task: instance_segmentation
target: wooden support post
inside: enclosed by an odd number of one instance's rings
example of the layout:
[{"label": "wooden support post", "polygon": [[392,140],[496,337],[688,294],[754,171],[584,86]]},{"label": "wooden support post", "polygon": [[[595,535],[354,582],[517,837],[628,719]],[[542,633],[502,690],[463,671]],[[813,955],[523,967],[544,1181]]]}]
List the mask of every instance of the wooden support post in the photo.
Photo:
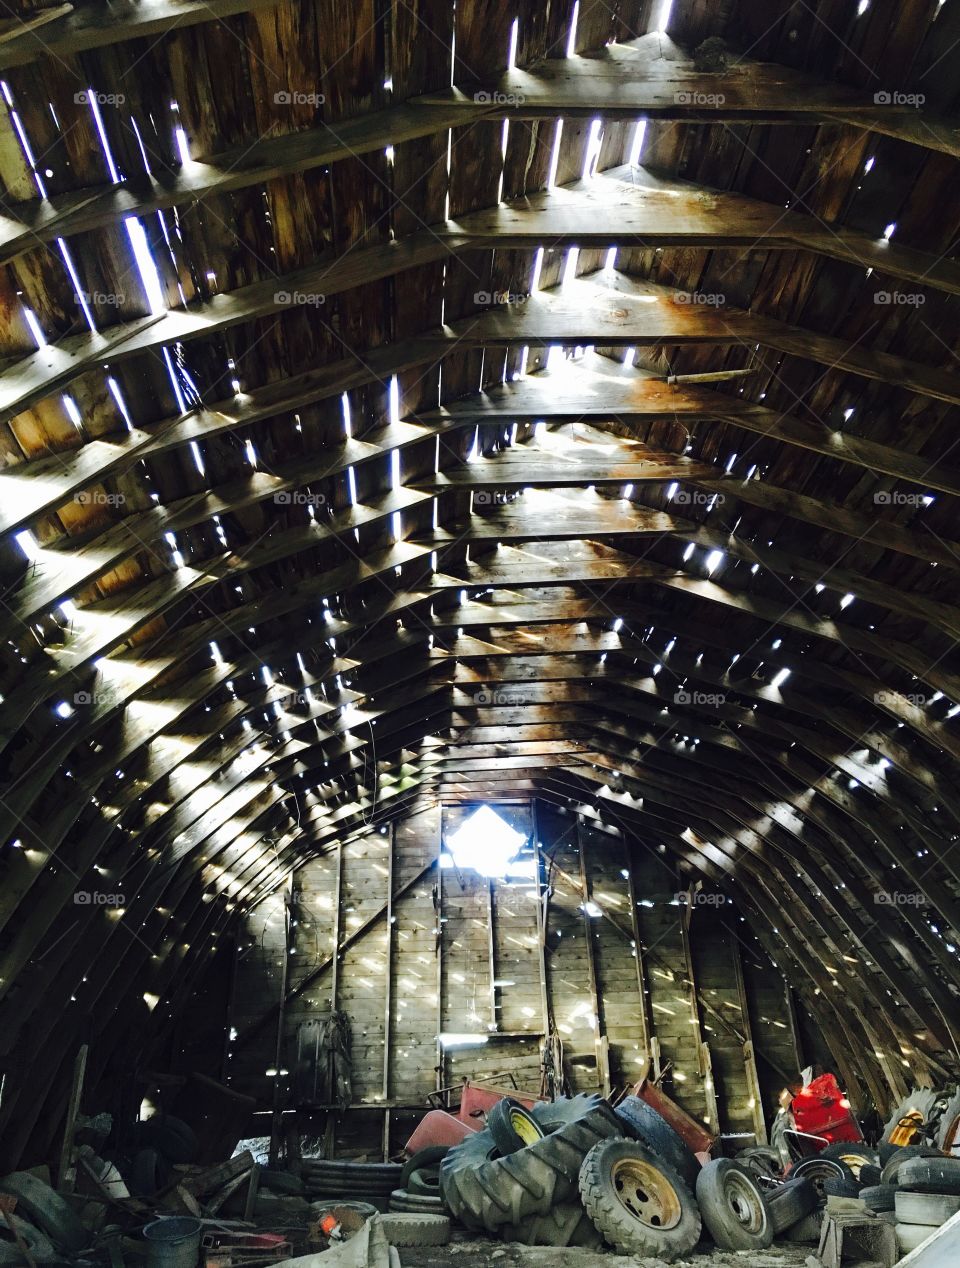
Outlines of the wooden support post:
[{"label": "wooden support post", "polygon": [[[640,1005],[641,1043],[644,1055],[648,1060],[652,1060],[652,1018],[646,981],[646,975],[637,907],[632,856],[625,835],[623,839],[625,868],[631,920],[631,929]],[[656,1078],[659,1074],[659,1068],[655,1073]]]},{"label": "wooden support post", "polygon": [[490,1026],[493,1033],[499,1029],[499,1022],[497,1011],[496,964],[494,918],[494,882],[492,877],[487,879],[486,896],[486,905],[488,940],[488,967]]},{"label": "wooden support post", "polygon": [[784,985],[785,1005],[792,1046],[797,1066],[798,1075],[803,1069],[805,1064],[804,1053],[802,1043],[802,1038],[800,1034],[795,1001],[790,983],[785,980]]},{"label": "wooden support post", "polygon": [[72,1192],[75,1180],[75,1174],[72,1167],[73,1144],[82,1095],[88,1054],[88,1044],[83,1044],[78,1050],[74,1065],[72,1086],[68,1105],[58,1171],[58,1186],[61,1192]]},{"label": "wooden support post", "polygon": [[[331,973],[330,1006],[332,1012],[336,1012],[338,1007],[340,962],[341,954],[342,904],[343,842],[341,837],[337,843],[333,904],[334,919]],[[324,1156],[328,1159],[334,1158],[336,1150],[336,1130],[337,1116],[335,1110],[330,1110],[327,1114],[324,1137]],[[328,1054],[327,1080],[332,1100],[335,1100],[335,1076],[333,1054]]]},{"label": "wooden support post", "polygon": [[[390,1070],[392,1053],[391,1034],[393,999],[393,965],[394,931],[393,895],[396,843],[396,822],[391,822],[389,834],[389,847],[386,913],[384,1025],[384,1044],[382,1078],[382,1098],[385,1103],[389,1102],[390,1090]],[[389,1160],[391,1115],[389,1107],[385,1107],[382,1128],[382,1154],[384,1162]]]},{"label": "wooden support post", "polygon": [[712,1069],[712,1060],[708,1044],[704,1039],[690,938],[689,923],[693,908],[689,904],[681,909],[680,926],[691,1018],[695,1039],[699,1074],[702,1080],[706,1106],[706,1120],[710,1130],[717,1134],[720,1130],[718,1107]]},{"label": "wooden support post", "polygon": [[531,804],[535,874],[536,878],[535,893],[537,932],[537,947],[542,1026],[545,1042],[549,1042],[551,1030],[551,1019],[545,948],[547,915],[546,908],[546,889],[543,883],[541,844],[539,838],[539,822],[537,804],[537,799],[533,798]]},{"label": "wooden support post", "polygon": [[281,961],[281,976],[275,1041],[274,1078],[269,1155],[270,1166],[274,1167],[278,1164],[282,1121],[281,1071],[284,1046],[284,1035],[286,1015],[285,1004],[289,971],[289,955],[291,932],[291,911],[294,889],[294,874],[291,870],[284,896],[283,928],[284,932],[283,953]]},{"label": "wooden support post", "polygon": [[765,1121],[762,1091],[760,1084],[752,1035],[752,1029],[749,1012],[749,1002],[744,975],[740,945],[734,932],[730,936],[735,977],[742,1023],[742,1031],[744,1038],[742,1049],[747,1089],[757,1143],[763,1145],[768,1144],[768,1135]]},{"label": "wooden support post", "polygon": [[611,1078],[608,1044],[604,1026],[603,1007],[598,984],[593,940],[594,936],[593,921],[589,911],[591,892],[582,837],[579,813],[576,819],[576,839],[579,861],[583,922],[589,978],[594,1017],[594,1036],[598,1081],[604,1096],[609,1096],[611,1089]]},{"label": "wooden support post", "polygon": [[443,892],[442,882],[443,872],[442,864],[443,842],[443,811],[441,807],[439,814],[437,853],[437,878],[434,890],[434,899],[436,938],[435,952],[436,960],[436,1090],[440,1091],[445,1085],[445,1056],[441,1038],[443,1027],[443,965],[442,948],[443,926],[442,920]]}]

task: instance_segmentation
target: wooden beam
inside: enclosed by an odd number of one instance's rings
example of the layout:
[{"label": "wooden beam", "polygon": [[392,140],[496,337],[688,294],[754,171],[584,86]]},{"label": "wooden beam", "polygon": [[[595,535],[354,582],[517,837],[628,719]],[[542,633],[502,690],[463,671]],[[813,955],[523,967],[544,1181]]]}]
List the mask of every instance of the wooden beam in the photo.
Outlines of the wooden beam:
[{"label": "wooden beam", "polygon": [[601,996],[599,988],[595,956],[593,923],[590,911],[591,901],[591,891],[579,816],[575,820],[576,842],[579,865],[579,887],[588,979],[591,996],[596,1067],[599,1086],[603,1097],[609,1097],[611,1090],[611,1076],[608,1044]]}]

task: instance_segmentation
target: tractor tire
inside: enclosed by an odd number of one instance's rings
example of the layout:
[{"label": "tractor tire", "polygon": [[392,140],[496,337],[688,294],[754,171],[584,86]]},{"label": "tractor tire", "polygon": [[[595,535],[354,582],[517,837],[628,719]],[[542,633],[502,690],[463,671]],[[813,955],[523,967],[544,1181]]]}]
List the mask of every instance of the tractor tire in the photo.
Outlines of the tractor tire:
[{"label": "tractor tire", "polygon": [[696,1198],[678,1174],[666,1165],[654,1151],[639,1142],[617,1138],[601,1141],[590,1150],[583,1162],[579,1179],[580,1196],[588,1216],[608,1244],[621,1254],[659,1258],[668,1263],[692,1250],[700,1239],[702,1224]]},{"label": "tractor tire", "polygon": [[449,1217],[445,1215],[402,1213],[389,1213],[380,1217],[380,1223],[388,1242],[398,1248],[439,1247],[448,1245],[451,1238],[451,1222]]},{"label": "tractor tire", "polygon": [[532,1216],[516,1225],[506,1225],[501,1228],[501,1236],[504,1241],[534,1246],[547,1246],[558,1248],[577,1246],[587,1249],[598,1250],[604,1246],[603,1238],[590,1219],[579,1200],[560,1203],[552,1208],[547,1214]]},{"label": "tractor tire", "polygon": [[69,1204],[52,1188],[36,1177],[26,1172],[14,1172],[0,1180],[0,1191],[17,1197],[18,1207],[59,1249],[76,1253],[84,1249],[90,1244],[92,1236],[83,1225]]},{"label": "tractor tire", "polygon": [[819,1199],[816,1189],[808,1180],[801,1178],[797,1180],[789,1180],[780,1187],[765,1194],[775,1235],[787,1230],[817,1209]]},{"label": "tractor tire", "polygon": [[701,1166],[695,1155],[669,1123],[655,1110],[639,1097],[629,1096],[618,1105],[615,1112],[626,1129],[626,1133],[644,1144],[661,1158],[666,1165],[676,1172],[691,1190],[695,1189]]},{"label": "tractor tire", "polygon": [[587,1153],[599,1141],[622,1133],[621,1122],[601,1097],[585,1093],[576,1097],[535,1105],[531,1113],[544,1133],[543,1138],[503,1158],[489,1130],[478,1132],[451,1149],[440,1165],[440,1191],[445,1204],[458,1220],[471,1229],[497,1232],[504,1224],[518,1224],[528,1216],[547,1213],[555,1204],[575,1196],[580,1166]]},{"label": "tractor tire", "polygon": [[773,1221],[768,1203],[754,1176],[737,1165],[733,1160],[720,1158],[713,1161],[702,1169],[697,1183],[696,1194],[705,1225],[718,1248],[731,1251],[767,1249],[772,1243],[774,1234]]},{"label": "tractor tire", "polygon": [[505,1097],[495,1104],[486,1116],[486,1128],[493,1138],[501,1156],[507,1156],[543,1138],[544,1133],[531,1113],[515,1099]]}]

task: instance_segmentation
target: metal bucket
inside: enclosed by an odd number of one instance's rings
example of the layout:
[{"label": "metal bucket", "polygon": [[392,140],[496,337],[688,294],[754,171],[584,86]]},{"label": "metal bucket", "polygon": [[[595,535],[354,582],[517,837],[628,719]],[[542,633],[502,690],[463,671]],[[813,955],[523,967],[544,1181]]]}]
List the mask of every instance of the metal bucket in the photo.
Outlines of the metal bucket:
[{"label": "metal bucket", "polygon": [[144,1226],[143,1235],[147,1243],[147,1268],[196,1268],[199,1259],[202,1225],[199,1220],[191,1217],[164,1217]]}]

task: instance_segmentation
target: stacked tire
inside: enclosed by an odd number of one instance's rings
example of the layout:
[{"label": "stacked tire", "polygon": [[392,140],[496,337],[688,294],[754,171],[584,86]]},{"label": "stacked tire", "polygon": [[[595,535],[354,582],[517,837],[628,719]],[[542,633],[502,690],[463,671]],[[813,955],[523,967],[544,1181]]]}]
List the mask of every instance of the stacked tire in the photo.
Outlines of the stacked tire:
[{"label": "stacked tire", "polygon": [[917,1248],[940,1227],[960,1211],[960,1158],[941,1156],[935,1157],[910,1157],[898,1169],[894,1201],[897,1239],[903,1255]]},{"label": "stacked tire", "polygon": [[400,1164],[384,1163],[353,1163],[339,1160],[303,1159],[301,1172],[306,1198],[311,1199],[359,1199],[385,1211],[388,1207],[392,1191],[398,1187],[403,1169]]}]

